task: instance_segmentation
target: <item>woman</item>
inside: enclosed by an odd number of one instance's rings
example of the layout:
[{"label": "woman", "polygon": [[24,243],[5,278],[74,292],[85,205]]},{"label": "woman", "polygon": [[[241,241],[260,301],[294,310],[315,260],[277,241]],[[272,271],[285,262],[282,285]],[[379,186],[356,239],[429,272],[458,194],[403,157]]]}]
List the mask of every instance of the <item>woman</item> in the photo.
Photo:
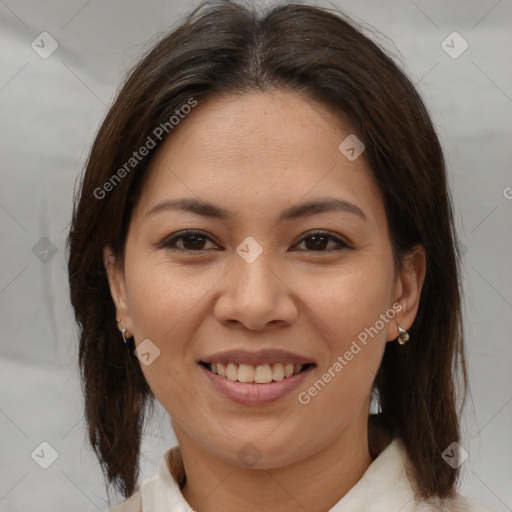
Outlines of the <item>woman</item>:
[{"label": "woman", "polygon": [[[460,442],[458,413],[463,401],[465,378],[457,246],[442,150],[425,106],[412,85],[390,58],[340,13],[305,5],[281,4],[262,12],[230,2],[201,5],[177,28],[158,42],[132,71],[108,113],[94,142],[76,203],[69,239],[71,297],[80,329],[80,356],[89,438],[108,479],[127,499],[112,511],[313,511],[426,510],[481,511],[489,509],[456,493],[456,483],[465,454]],[[162,455],[157,476],[137,484],[141,434],[147,409],[157,399],[168,413],[179,444]]]}]

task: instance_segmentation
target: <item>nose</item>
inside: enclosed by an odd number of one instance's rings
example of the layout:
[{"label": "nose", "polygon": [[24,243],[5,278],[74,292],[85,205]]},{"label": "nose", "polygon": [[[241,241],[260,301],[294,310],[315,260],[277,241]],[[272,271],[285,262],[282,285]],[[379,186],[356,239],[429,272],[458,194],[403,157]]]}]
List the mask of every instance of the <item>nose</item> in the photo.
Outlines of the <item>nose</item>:
[{"label": "nose", "polygon": [[218,321],[228,326],[235,326],[257,331],[266,328],[271,325],[277,328],[292,324],[298,316],[297,300],[292,288],[292,283],[287,282],[279,273],[276,264],[272,265],[264,253],[255,260],[249,263],[240,258],[235,261],[234,266],[228,273],[222,281],[224,288],[214,307],[214,313]]}]

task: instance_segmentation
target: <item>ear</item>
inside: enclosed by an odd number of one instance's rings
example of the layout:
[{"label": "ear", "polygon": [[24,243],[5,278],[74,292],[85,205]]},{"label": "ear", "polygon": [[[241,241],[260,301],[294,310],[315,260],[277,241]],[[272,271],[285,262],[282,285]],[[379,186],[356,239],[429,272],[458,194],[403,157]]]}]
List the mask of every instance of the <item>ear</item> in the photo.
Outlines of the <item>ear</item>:
[{"label": "ear", "polygon": [[111,295],[116,309],[116,319],[119,320],[118,325],[119,331],[126,327],[126,337],[132,336],[133,330],[132,321],[128,305],[123,265],[118,259],[109,246],[106,246],[103,251],[103,259],[108,278]]},{"label": "ear", "polygon": [[402,268],[395,281],[394,299],[393,304],[399,304],[399,307],[395,306],[393,308],[397,312],[393,321],[388,323],[387,330],[387,341],[394,341],[399,335],[397,324],[400,324],[402,329],[409,330],[413,323],[419,306],[420,296],[426,273],[426,253],[423,246],[417,245],[403,257],[403,263]]}]

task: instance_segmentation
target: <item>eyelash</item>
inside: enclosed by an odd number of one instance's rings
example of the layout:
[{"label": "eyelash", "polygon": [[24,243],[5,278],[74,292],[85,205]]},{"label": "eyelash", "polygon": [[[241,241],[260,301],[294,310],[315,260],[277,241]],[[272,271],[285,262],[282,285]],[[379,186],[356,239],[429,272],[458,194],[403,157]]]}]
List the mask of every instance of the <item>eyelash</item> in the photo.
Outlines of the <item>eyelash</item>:
[{"label": "eyelash", "polygon": [[[159,248],[164,248],[176,250],[188,253],[201,253],[209,249],[192,250],[178,247],[176,247],[176,241],[192,236],[200,236],[200,237],[213,242],[206,234],[200,231],[190,230],[186,230],[166,238],[159,246]],[[342,248],[338,249],[330,249],[318,251],[310,250],[306,252],[317,253],[329,253],[345,249],[354,249],[348,243],[333,235],[328,232],[318,230],[316,231],[308,232],[295,246],[307,239],[316,236],[321,236],[326,238],[330,241],[335,241]]]}]

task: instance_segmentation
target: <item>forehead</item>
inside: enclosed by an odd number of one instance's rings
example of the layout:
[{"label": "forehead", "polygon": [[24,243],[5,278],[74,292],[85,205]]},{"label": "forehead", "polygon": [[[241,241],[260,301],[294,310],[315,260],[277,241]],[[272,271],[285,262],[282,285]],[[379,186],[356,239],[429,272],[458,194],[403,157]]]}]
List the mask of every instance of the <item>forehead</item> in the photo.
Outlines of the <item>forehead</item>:
[{"label": "forehead", "polygon": [[178,125],[158,151],[150,166],[138,205],[139,212],[146,212],[157,203],[169,199],[194,196],[199,199],[225,206],[234,212],[260,208],[281,210],[300,201],[319,197],[334,196],[356,203],[372,217],[382,216],[383,208],[380,192],[371,176],[363,155],[352,161],[339,151],[339,145],[351,134],[350,127],[344,124],[340,117],[318,103],[309,101],[295,93],[275,91],[269,93],[253,93],[217,96],[202,102]]}]

